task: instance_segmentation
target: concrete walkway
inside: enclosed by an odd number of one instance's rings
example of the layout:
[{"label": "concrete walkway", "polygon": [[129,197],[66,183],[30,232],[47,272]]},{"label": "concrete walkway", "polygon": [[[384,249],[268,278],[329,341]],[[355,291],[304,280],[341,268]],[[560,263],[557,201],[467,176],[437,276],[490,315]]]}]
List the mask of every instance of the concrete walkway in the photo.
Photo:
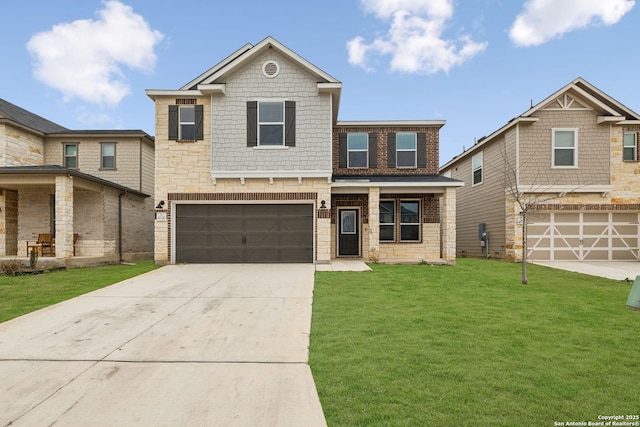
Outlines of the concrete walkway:
[{"label": "concrete walkway", "polygon": [[314,265],[205,265],[169,266],[7,322],[0,324],[0,426],[177,426],[326,426],[308,362]]}]

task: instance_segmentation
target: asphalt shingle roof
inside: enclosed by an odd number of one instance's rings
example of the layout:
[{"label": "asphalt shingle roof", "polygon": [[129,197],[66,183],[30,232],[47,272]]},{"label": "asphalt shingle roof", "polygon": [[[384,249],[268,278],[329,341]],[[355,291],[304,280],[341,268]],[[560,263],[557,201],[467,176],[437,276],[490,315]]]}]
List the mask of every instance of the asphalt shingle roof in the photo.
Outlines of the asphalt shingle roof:
[{"label": "asphalt shingle roof", "polygon": [[17,106],[5,100],[0,98],[0,119],[5,118],[40,132],[45,133],[68,132],[70,131],[68,129]]}]

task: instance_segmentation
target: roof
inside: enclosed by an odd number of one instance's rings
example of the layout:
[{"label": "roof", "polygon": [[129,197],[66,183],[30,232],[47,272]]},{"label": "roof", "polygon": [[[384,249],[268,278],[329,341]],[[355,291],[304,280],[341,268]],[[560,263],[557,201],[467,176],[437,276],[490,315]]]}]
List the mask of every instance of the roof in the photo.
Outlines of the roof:
[{"label": "roof", "polygon": [[539,119],[534,114],[564,93],[569,92],[577,94],[579,97],[590,103],[603,113],[602,122],[622,123],[627,122],[640,122],[640,115],[608,95],[579,76],[571,82],[532,107],[520,115],[512,119],[506,124],[486,137],[481,138],[477,143],[459,155],[453,158],[440,168],[440,172],[449,168],[454,164],[464,159],[473,153],[485,146],[511,128],[521,123],[533,123]]},{"label": "roof", "polygon": [[5,100],[0,98],[0,119],[7,119],[24,126],[42,133],[65,132],[69,131],[68,129],[13,104]]},{"label": "roof", "polygon": [[372,121],[339,121],[336,123],[336,127],[350,127],[354,128],[363,127],[436,127],[441,128],[446,124],[446,120],[374,120]]},{"label": "roof", "polygon": [[334,175],[332,178],[333,183],[358,184],[369,186],[372,184],[397,184],[406,185],[411,184],[419,186],[447,186],[454,187],[463,186],[465,182],[435,174],[422,174],[420,175],[372,175],[362,176],[340,175]]},{"label": "roof", "polygon": [[0,175],[32,174],[47,175],[69,175],[114,188],[127,193],[138,195],[144,197],[150,197],[150,195],[95,176],[57,165],[44,165],[42,166],[20,166],[0,167]]}]

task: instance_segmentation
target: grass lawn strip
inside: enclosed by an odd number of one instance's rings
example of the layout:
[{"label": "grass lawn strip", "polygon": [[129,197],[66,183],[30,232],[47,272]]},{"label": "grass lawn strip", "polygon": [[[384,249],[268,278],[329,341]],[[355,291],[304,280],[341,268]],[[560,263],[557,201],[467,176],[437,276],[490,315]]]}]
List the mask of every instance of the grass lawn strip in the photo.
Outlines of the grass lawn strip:
[{"label": "grass lawn strip", "polygon": [[520,265],[495,261],[460,259],[455,267],[373,265],[371,273],[316,273],[310,355],[310,362],[328,425],[553,425],[554,421],[598,421],[598,415],[613,413],[638,414],[640,410],[640,345],[636,336],[640,328],[640,313],[627,310],[625,304],[631,284],[533,265],[529,267],[529,286],[520,285]]},{"label": "grass lawn strip", "polygon": [[0,276],[0,323],[28,313],[127,279],[157,268],[152,261],[140,261],[132,265],[118,265],[55,271],[36,275],[11,276]]}]

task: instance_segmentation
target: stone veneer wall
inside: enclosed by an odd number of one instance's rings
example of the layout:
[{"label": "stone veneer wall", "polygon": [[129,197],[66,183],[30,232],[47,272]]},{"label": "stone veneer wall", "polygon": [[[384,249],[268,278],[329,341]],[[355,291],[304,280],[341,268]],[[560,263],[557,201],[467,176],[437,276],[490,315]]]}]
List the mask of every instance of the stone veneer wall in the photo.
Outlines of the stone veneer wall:
[{"label": "stone veneer wall", "polygon": [[44,141],[43,137],[34,134],[15,127],[4,124],[0,124],[0,167],[7,166],[34,166],[43,164]]}]

